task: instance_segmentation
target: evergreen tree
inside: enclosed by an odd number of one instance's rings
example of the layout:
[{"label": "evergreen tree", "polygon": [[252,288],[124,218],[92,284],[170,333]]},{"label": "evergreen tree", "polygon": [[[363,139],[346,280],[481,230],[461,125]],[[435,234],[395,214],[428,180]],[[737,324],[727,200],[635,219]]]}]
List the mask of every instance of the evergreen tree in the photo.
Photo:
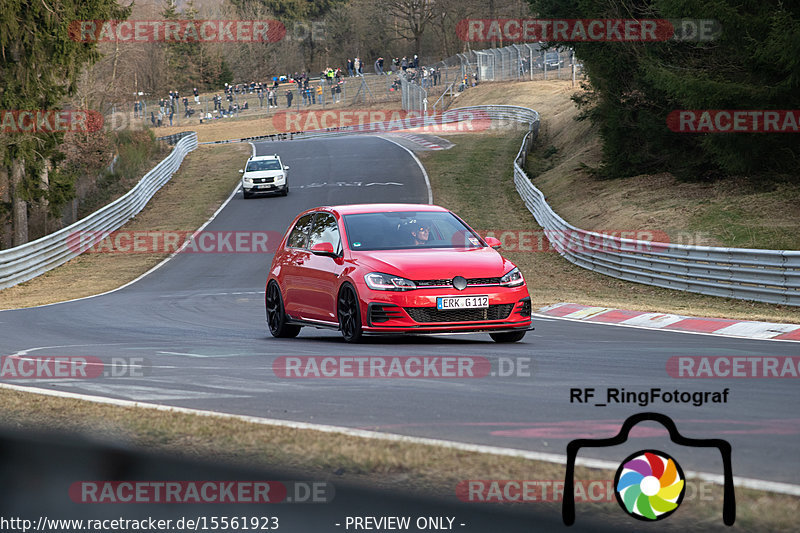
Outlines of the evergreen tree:
[{"label": "evergreen tree", "polygon": [[590,42],[573,44],[577,55],[583,62],[594,92],[585,98],[592,103],[585,113],[598,125],[603,144],[604,163],[600,175],[614,177],[668,170],[682,178],[695,180],[733,175],[750,175],[794,171],[800,161],[800,138],[796,133],[676,133],[667,129],[666,116],[674,110],[721,109],[757,110],[774,109],[784,110],[800,108],[800,4],[770,0],[748,3],[735,0],[711,0],[701,3],[684,0],[621,0],[611,3],[598,0],[528,0],[539,18],[713,19],[721,23],[722,31],[715,39],[707,42],[683,42],[675,40],[653,43]]},{"label": "evergreen tree", "polygon": [[[130,11],[117,5],[116,0],[70,0],[50,1],[4,0],[0,5],[0,77],[3,81],[0,91],[0,110],[58,110],[65,98],[73,92],[77,78],[83,68],[98,58],[95,43],[82,42],[71,37],[70,26],[74,21],[91,20],[125,19]],[[22,244],[28,240],[27,213],[28,203],[49,196],[44,179],[63,136],[63,132],[0,132],[0,227],[0,244],[5,247]],[[61,197],[64,191],[60,191],[53,199]],[[13,221],[13,231],[8,228]]]}]

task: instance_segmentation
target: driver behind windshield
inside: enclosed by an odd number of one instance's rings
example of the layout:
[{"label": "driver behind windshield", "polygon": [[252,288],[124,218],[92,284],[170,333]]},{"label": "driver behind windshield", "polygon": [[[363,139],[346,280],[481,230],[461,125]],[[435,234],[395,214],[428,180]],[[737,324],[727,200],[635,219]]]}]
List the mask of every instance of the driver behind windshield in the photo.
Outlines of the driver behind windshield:
[{"label": "driver behind windshield", "polygon": [[431,224],[426,221],[420,221],[412,226],[411,236],[412,235],[414,245],[419,246],[427,244],[429,240],[430,234],[430,230]]}]

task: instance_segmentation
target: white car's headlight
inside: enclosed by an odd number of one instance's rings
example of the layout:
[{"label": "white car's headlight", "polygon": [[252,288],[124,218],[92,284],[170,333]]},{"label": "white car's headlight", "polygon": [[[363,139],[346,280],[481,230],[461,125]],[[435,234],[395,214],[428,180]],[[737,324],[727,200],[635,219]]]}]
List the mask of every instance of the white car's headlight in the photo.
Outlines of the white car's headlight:
[{"label": "white car's headlight", "polygon": [[275,177],[275,181],[278,182],[280,182],[284,180],[285,179],[285,175],[279,175]]},{"label": "white car's headlight", "polygon": [[244,183],[251,184],[252,182],[252,178],[248,178],[246,177],[244,178],[243,179]]},{"label": "white car's headlight", "polygon": [[400,277],[378,272],[372,272],[364,276],[365,281],[369,288],[376,290],[399,291],[403,291],[415,289],[416,287],[414,282],[405,278]]},{"label": "white car's headlight", "polygon": [[500,278],[500,285],[511,287],[519,286],[524,283],[524,279],[519,269],[515,267],[515,268],[510,271]]}]

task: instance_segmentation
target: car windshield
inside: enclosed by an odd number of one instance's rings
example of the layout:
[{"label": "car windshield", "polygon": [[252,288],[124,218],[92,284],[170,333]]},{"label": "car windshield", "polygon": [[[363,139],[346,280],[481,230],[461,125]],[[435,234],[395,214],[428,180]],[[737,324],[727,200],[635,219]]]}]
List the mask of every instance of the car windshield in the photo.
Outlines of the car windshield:
[{"label": "car windshield", "polygon": [[479,236],[450,212],[427,212],[403,211],[344,215],[344,220],[350,250],[357,251],[424,248],[477,248],[485,246]]},{"label": "car windshield", "polygon": [[248,172],[259,171],[263,171],[282,170],[281,164],[279,160],[273,159],[268,160],[257,160],[248,162],[246,170]]}]

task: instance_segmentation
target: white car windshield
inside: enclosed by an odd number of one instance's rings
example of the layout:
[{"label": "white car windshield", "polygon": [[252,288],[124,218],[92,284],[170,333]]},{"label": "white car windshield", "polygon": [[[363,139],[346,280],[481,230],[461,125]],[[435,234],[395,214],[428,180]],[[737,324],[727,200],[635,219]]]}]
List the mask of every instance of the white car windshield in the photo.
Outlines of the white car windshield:
[{"label": "white car windshield", "polygon": [[281,163],[277,160],[271,159],[273,160],[268,160],[252,161],[248,162],[246,170],[248,172],[259,171],[263,171],[282,170]]}]

